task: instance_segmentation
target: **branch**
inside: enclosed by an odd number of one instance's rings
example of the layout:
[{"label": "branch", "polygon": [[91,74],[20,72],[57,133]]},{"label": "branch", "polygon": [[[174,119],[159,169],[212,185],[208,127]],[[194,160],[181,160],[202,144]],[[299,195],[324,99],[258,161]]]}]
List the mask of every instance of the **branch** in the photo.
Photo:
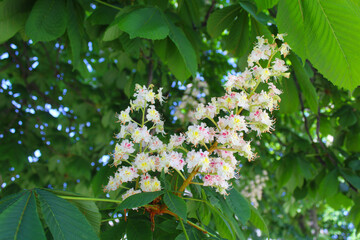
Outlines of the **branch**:
[{"label": "branch", "polygon": [[207,20],[208,22],[209,17],[213,10],[215,6],[216,2],[217,1],[213,0],[212,1],[211,5],[206,14],[204,20],[201,25],[203,27],[205,27],[207,24]]},{"label": "branch", "polygon": [[147,86],[150,86],[151,82],[152,84],[153,78],[153,64],[152,53],[152,49],[150,49],[149,61],[148,70],[148,81]]},{"label": "branch", "polygon": [[309,127],[308,120],[305,114],[305,109],[303,99],[301,94],[301,90],[298,82],[295,76],[294,74],[294,81],[298,92],[299,102],[300,102],[302,115],[304,119],[304,126],[307,134],[311,143],[311,144],[315,151],[318,156],[316,157],[323,166],[326,166],[326,162],[320,157],[320,153],[319,150],[314,142],[310,132]]}]

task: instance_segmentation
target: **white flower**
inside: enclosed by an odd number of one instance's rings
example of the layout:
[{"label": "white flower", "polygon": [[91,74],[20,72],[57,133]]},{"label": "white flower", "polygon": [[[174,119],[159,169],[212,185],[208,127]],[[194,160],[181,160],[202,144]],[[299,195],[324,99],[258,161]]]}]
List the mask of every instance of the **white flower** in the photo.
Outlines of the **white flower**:
[{"label": "white flower", "polygon": [[130,122],[132,120],[129,114],[131,109],[130,108],[129,106],[126,110],[120,112],[120,114],[118,116],[119,121],[124,124],[125,123]]},{"label": "white flower", "polygon": [[155,177],[151,178],[152,177],[148,174],[145,174],[141,176],[140,185],[140,189],[144,192],[149,192],[160,191],[161,189],[161,185],[159,180]]}]

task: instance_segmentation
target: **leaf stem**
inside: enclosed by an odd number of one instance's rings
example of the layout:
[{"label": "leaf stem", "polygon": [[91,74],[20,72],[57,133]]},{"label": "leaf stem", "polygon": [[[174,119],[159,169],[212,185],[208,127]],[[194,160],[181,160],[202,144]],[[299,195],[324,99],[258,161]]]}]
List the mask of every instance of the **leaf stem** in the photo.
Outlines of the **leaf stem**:
[{"label": "leaf stem", "polygon": [[110,4],[102,1],[100,0],[94,0],[97,2],[104,5],[114,9],[121,10],[123,9],[116,6]]},{"label": "leaf stem", "polygon": [[182,227],[186,240],[189,240],[188,234],[187,233],[185,227],[181,218],[179,218],[180,223]]},{"label": "leaf stem", "polygon": [[94,201],[105,202],[120,203],[123,201],[121,200],[106,199],[98,198],[93,198],[81,197],[71,196],[57,195],[58,197],[69,200],[73,200],[90,201]]}]

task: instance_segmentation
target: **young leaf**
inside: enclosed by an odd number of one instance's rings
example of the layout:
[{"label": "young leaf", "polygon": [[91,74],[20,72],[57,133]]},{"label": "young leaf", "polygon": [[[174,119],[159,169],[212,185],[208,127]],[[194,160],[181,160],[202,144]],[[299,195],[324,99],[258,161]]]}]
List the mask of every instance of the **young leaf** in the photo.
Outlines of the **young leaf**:
[{"label": "young leaf", "polygon": [[154,40],[163,39],[167,37],[169,33],[169,28],[166,22],[165,16],[161,10],[157,8],[140,8],[133,11],[127,14],[122,15],[119,20],[118,27],[123,31],[129,33],[130,38],[134,38],[138,37],[150,39]]},{"label": "young leaf", "polygon": [[116,208],[115,212],[117,212],[126,209],[130,209],[143,206],[151,202],[156,198],[163,194],[163,192],[162,191],[159,191],[155,192],[144,192],[137,194],[131,196],[127,198]]},{"label": "young leaf", "polygon": [[234,211],[234,212],[241,222],[244,224],[249,220],[251,214],[250,207],[248,202],[238,191],[233,188],[229,191],[229,195],[226,199],[228,203],[232,208]]},{"label": "young leaf", "polygon": [[54,40],[59,37],[63,35],[66,29],[67,23],[67,14],[65,5],[65,1],[51,0],[37,0],[31,11],[30,15],[26,23],[25,28],[26,33],[34,42],[43,41],[49,41]]},{"label": "young leaf", "polygon": [[184,200],[170,192],[165,192],[164,197],[164,201],[165,203],[171,211],[175,213],[179,216],[185,220],[186,220],[187,216],[187,206]]},{"label": "young leaf", "polygon": [[46,239],[39,217],[37,213],[35,196],[32,191],[27,191],[22,197],[18,198],[16,202],[11,205],[0,214],[0,233],[1,239]]},{"label": "young leaf", "polygon": [[99,239],[93,229],[87,221],[83,214],[74,206],[67,201],[58,197],[55,195],[45,190],[37,189],[36,192],[39,197],[41,208],[44,218],[55,240],[76,239]]}]

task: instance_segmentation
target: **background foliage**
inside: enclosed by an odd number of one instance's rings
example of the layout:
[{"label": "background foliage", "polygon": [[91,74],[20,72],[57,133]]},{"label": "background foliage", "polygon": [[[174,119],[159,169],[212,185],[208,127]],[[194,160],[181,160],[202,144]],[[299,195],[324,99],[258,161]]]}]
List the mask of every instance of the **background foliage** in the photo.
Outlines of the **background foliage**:
[{"label": "background foliage", "polygon": [[[18,221],[15,216],[12,223],[6,220],[24,208],[22,222],[35,222],[36,227],[22,231],[42,232],[41,228],[45,226],[43,238],[66,239],[67,229],[51,229],[54,225],[47,212],[61,207],[65,210],[56,221],[85,222],[80,229],[105,239],[119,238],[126,233],[127,239],[181,239],[185,237],[178,222],[170,215],[157,219],[156,231],[152,232],[148,217],[139,212],[130,212],[126,223],[122,215],[109,217],[117,205],[71,200],[72,193],[48,191],[33,188],[61,189],[90,197],[105,198],[102,187],[114,170],[105,164],[114,146],[113,136],[118,130],[115,123],[115,113],[125,108],[136,83],[163,87],[169,97],[162,110],[167,130],[175,132],[185,129],[187,123],[174,118],[173,113],[183,94],[185,85],[191,83],[194,78],[203,78],[208,84],[210,94],[205,98],[222,95],[221,80],[229,72],[243,70],[256,36],[287,32],[286,40],[293,49],[290,58],[293,73],[290,79],[279,83],[284,91],[274,134],[265,134],[256,146],[259,156],[255,162],[243,162],[239,181],[232,183],[239,192],[266,169],[268,176],[258,208],[236,207],[240,199],[224,199],[208,191],[195,194],[196,189],[191,189],[195,197],[208,199],[212,205],[186,201],[187,218],[200,223],[208,230],[214,229],[223,238],[232,239],[246,237],[263,238],[268,231],[271,238],[302,239],[315,236],[321,238],[355,239],[355,230],[360,231],[360,133],[360,70],[360,3],[356,0],[243,0],[235,1],[183,0],[175,1],[153,0],[134,1],[46,0],[1,0],[0,5],[0,76],[2,80],[0,92],[0,161],[1,207],[0,224],[12,228]],[[201,232],[185,224],[189,236],[192,240],[204,237]],[[65,212],[73,212],[74,206],[86,215],[69,216]],[[234,210],[240,223],[235,220],[229,220]],[[145,231],[136,231],[140,224]],[[116,200],[119,192],[110,196]],[[61,200],[54,195],[60,195],[67,200]],[[15,195],[23,189],[31,189]]]}]

